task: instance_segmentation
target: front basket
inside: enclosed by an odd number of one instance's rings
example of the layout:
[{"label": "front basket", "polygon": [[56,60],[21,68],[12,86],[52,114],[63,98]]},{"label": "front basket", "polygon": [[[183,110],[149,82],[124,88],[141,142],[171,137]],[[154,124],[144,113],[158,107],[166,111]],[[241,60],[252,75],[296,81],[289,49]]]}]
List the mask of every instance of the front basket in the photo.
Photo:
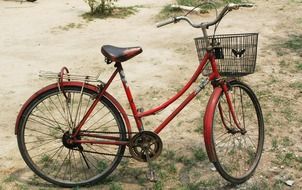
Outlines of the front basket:
[{"label": "front basket", "polygon": [[[232,77],[238,77],[254,73],[255,69],[257,53],[258,33],[246,33],[242,34],[227,34],[221,35],[209,36],[210,44],[214,48],[214,52],[216,59],[219,72],[221,76]],[[201,61],[204,56],[206,52],[206,41],[204,37],[194,38],[195,42],[199,61]],[[212,65],[208,64],[203,72],[203,75],[209,75],[212,71],[211,66]]]}]

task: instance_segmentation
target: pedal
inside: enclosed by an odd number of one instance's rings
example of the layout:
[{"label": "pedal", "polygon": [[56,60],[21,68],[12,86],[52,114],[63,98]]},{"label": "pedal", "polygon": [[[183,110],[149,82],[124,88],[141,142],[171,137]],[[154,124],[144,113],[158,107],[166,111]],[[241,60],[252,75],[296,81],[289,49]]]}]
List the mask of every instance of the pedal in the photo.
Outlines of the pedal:
[{"label": "pedal", "polygon": [[151,169],[150,168],[146,175],[147,179],[151,182],[157,182],[158,180],[157,176],[156,175],[155,170]]},{"label": "pedal", "polygon": [[148,165],[149,170],[146,175],[147,179],[151,182],[157,182],[157,177],[154,169],[153,168],[149,154],[146,154],[146,158]]}]

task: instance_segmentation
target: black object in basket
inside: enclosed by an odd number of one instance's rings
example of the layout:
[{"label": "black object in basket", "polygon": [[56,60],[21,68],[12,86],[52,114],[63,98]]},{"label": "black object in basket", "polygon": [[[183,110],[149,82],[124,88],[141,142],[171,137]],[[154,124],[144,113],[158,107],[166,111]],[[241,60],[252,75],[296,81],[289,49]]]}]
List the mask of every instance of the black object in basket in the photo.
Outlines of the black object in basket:
[{"label": "black object in basket", "polygon": [[[242,34],[230,34],[210,36],[209,35],[210,45],[214,47],[214,53],[218,66],[219,73],[223,76],[230,77],[238,77],[254,73],[255,69],[257,53],[258,33],[246,33]],[[198,38],[194,38],[197,50],[199,60],[201,60],[206,52],[206,43],[205,38],[202,37]],[[208,75],[212,72],[210,64],[208,64],[203,72],[203,75]]]}]

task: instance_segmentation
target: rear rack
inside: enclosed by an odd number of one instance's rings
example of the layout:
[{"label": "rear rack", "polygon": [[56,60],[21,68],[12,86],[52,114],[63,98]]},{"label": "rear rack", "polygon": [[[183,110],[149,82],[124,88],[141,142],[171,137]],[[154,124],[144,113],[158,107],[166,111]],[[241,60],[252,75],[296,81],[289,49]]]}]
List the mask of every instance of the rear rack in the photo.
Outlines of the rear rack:
[{"label": "rear rack", "polygon": [[105,84],[100,80],[98,80],[98,77],[82,75],[79,75],[69,74],[69,70],[65,67],[62,67],[61,71],[57,73],[56,72],[42,71],[39,72],[39,77],[49,79],[56,79],[57,81],[59,90],[62,92],[66,99],[68,99],[68,98],[64,89],[64,81],[78,81],[83,82],[83,84],[82,89],[86,83],[93,82],[97,82],[102,84],[103,85]]},{"label": "rear rack", "polygon": [[[73,81],[93,82],[102,82],[97,78],[99,77],[84,75],[78,75],[74,74],[64,73],[63,76],[64,80]],[[61,73],[59,72],[41,71],[39,72],[39,76],[40,78],[51,79],[55,79],[60,80],[61,78]]]}]

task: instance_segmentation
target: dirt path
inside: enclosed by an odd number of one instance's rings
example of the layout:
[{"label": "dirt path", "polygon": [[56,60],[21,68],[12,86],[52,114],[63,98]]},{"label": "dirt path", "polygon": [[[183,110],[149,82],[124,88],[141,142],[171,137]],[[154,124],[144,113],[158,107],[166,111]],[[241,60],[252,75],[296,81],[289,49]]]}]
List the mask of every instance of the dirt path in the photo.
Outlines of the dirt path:
[{"label": "dirt path", "polygon": [[[193,38],[201,35],[200,31],[192,29],[184,23],[173,25],[159,29],[155,28],[155,17],[164,5],[172,1],[152,0],[143,1],[137,0],[125,0],[118,2],[122,5],[141,5],[136,14],[126,19],[109,19],[87,22],[79,16],[89,10],[81,0],[62,0],[40,1],[30,3],[7,0],[0,2],[0,76],[1,80],[0,103],[1,107],[0,120],[0,179],[6,182],[1,186],[5,189],[9,186],[13,186],[12,189],[33,188],[38,190],[39,186],[29,185],[26,176],[30,174],[18,151],[14,128],[15,121],[18,111],[29,96],[49,82],[38,78],[38,74],[40,70],[58,71],[63,65],[69,67],[72,73],[97,75],[102,72],[101,79],[105,79],[113,71],[113,67],[106,65],[99,51],[102,44],[114,44],[118,46],[133,46],[140,45],[145,50],[142,54],[124,64],[125,71],[139,105],[147,108],[155,105],[168,98],[183,85],[183,81],[188,79],[198,63]],[[246,79],[254,86],[269,80],[272,73],[280,67],[273,62],[281,61],[274,53],[266,48],[272,44],[273,37],[286,37],[289,29],[293,31],[300,30],[294,19],[300,16],[301,1],[265,1],[255,0],[257,7],[252,9],[244,9],[230,13],[220,25],[218,33],[260,32],[260,40],[257,73]],[[191,134],[200,120],[200,112],[206,104],[205,98],[193,103],[191,109],[185,109],[177,121],[171,123],[171,126],[181,125],[181,127],[169,127],[163,131],[163,137],[166,149],[170,148],[175,151],[184,148],[192,142],[188,137],[197,139],[201,142],[200,134]],[[271,160],[268,152],[264,152],[264,157],[256,174],[255,181],[263,179],[259,175],[269,171],[268,164]],[[157,118],[151,118],[147,127],[152,127],[168,114],[176,105]],[[126,182],[122,185],[125,189],[132,188],[142,189],[133,178],[133,185]],[[302,187],[302,182],[295,177],[296,181],[295,188]],[[207,19],[214,14],[202,15],[202,19]],[[120,89],[120,85],[116,83],[112,90]],[[123,95],[116,93],[117,97],[124,101]],[[173,183],[169,182],[166,188],[173,187]],[[197,21],[201,17],[193,16],[193,20]],[[7,180],[10,176],[15,176],[13,181]],[[293,78],[297,81],[301,73]],[[293,175],[301,176],[296,170]],[[258,95],[264,87],[257,90]],[[179,140],[179,144],[174,144],[175,140]]]}]

